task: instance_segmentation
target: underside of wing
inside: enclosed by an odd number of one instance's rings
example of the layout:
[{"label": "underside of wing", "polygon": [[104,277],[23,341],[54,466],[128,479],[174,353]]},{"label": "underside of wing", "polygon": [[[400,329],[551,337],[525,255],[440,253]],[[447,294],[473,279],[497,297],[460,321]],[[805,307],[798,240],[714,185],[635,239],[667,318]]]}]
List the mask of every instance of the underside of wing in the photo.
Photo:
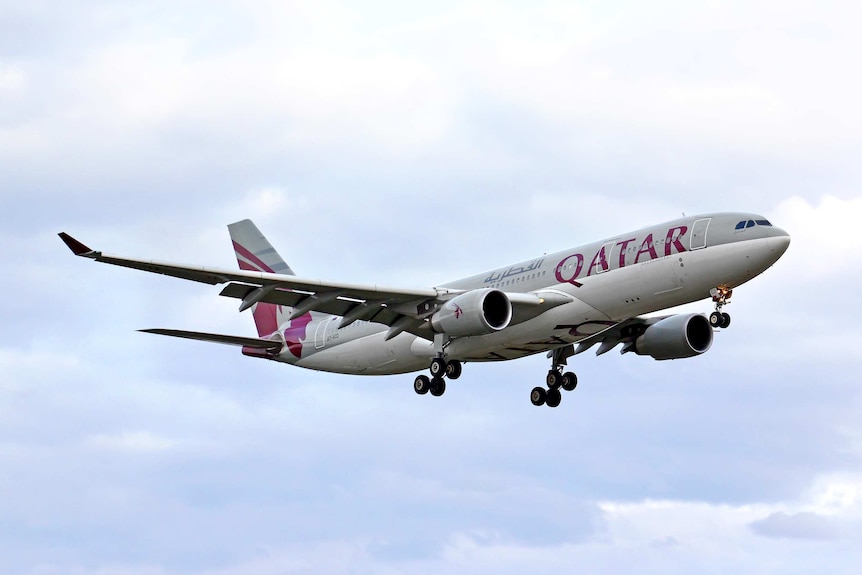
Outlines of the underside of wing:
[{"label": "underside of wing", "polygon": [[312,311],[343,317],[339,327],[345,327],[356,321],[368,321],[390,326],[390,338],[404,331],[430,338],[430,330],[426,317],[436,309],[436,301],[441,294],[435,290],[390,290],[367,286],[349,286],[342,284],[321,284],[315,288],[307,283],[288,281],[265,285],[246,282],[231,282],[221,291],[220,295],[241,300],[240,309],[245,309],[257,302],[271,303],[292,308],[291,319]]},{"label": "underside of wing", "polygon": [[[303,289],[291,288],[288,281],[277,285],[264,285],[236,282],[231,282],[221,291],[220,295],[242,300],[241,310],[257,302],[266,302],[293,308],[292,319],[310,311],[315,311],[343,317],[340,328],[359,320],[383,324],[390,327],[387,340],[402,332],[407,332],[428,339],[434,338],[429,318],[440,308],[442,303],[458,295],[460,291],[448,293],[442,290],[414,291],[382,291],[372,292],[347,289],[334,285],[313,292],[308,285]],[[506,298],[512,306],[512,325],[533,319],[551,308],[570,302],[573,298],[563,293],[549,290],[541,293],[505,293]]]},{"label": "underside of wing", "polygon": [[645,333],[647,328],[668,317],[668,316],[647,318],[641,317],[629,318],[611,326],[606,329],[584,339],[579,342],[572,355],[580,354],[600,343],[595,355],[601,355],[610,351],[619,345],[624,344],[622,354],[630,351],[638,337]]},{"label": "underside of wing", "polygon": [[645,318],[637,317],[628,319],[614,325],[603,331],[580,341],[577,348],[572,351],[572,355],[585,351],[600,342],[597,355],[605,353],[622,343],[621,353],[633,352],[639,355],[648,355],[657,360],[665,360],[682,359],[697,356],[709,350],[713,341],[713,329],[705,315],[694,313],[668,315],[666,316]]},{"label": "underside of wing", "polygon": [[621,343],[634,341],[636,335],[642,333],[646,326],[646,318],[631,318],[617,323],[593,335],[581,340],[573,350],[572,355],[576,355],[585,352],[600,343],[599,349],[596,351],[596,355],[601,355],[613,349]]}]

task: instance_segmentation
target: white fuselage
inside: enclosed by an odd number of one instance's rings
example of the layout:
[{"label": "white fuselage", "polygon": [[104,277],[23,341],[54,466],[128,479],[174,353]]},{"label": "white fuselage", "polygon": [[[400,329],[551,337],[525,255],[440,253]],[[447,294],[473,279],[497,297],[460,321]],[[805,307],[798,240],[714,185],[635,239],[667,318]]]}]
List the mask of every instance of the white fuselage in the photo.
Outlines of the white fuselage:
[{"label": "white fuselage", "polygon": [[[491,287],[507,293],[563,293],[573,300],[534,317],[490,334],[452,339],[445,350],[448,358],[463,361],[488,361],[513,359],[574,343],[625,319],[710,297],[710,291],[718,286],[737,287],[769,268],[788,249],[789,235],[769,224],[736,229],[737,222],[764,221],[758,216],[737,213],[707,215],[682,219],[548,255],[440,286],[457,291]],[[386,342],[387,326],[361,320],[339,330],[340,317],[314,312],[305,332],[300,358],[286,350],[273,359],[312,369],[344,373],[378,375],[411,372],[426,369],[435,352],[432,341],[404,332]]]}]

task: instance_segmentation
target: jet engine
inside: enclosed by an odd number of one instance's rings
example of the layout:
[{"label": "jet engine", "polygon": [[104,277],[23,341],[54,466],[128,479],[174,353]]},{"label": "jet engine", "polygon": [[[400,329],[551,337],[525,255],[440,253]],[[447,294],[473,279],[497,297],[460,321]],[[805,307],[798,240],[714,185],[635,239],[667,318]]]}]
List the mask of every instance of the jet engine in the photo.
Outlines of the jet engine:
[{"label": "jet engine", "polygon": [[679,359],[691,357],[701,354],[709,350],[713,340],[713,330],[705,316],[697,314],[675,315],[664,319],[648,327],[643,334],[636,339],[634,349],[638,355],[648,355],[657,360]]},{"label": "jet engine", "polygon": [[455,337],[474,336],[488,334],[506,328],[512,319],[512,305],[508,298],[503,292],[493,289],[478,289],[461,294],[443,304],[440,310],[431,317],[431,325],[436,332],[443,333]]}]

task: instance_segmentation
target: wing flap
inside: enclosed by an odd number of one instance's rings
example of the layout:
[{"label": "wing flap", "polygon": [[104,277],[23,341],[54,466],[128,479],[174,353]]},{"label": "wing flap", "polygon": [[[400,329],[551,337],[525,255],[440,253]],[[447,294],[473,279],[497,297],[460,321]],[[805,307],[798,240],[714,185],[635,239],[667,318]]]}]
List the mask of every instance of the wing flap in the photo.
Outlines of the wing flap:
[{"label": "wing flap", "polygon": [[[357,305],[366,304],[367,310],[360,319],[369,320],[372,315],[378,315],[383,311],[389,310],[393,316],[407,315],[388,309],[397,304],[394,298],[371,298],[360,298],[358,293],[347,290],[330,289],[326,291],[294,290],[281,287],[277,288],[262,296],[258,301],[296,308],[303,306],[302,313],[309,311],[314,311],[341,316],[345,316],[353,310]],[[242,300],[256,290],[258,286],[235,282],[231,282],[221,290],[220,295]],[[422,298],[414,301],[420,302],[430,298]],[[402,305],[411,301],[402,299]],[[309,300],[310,297],[318,297],[314,300]],[[305,301],[309,305],[302,305]],[[380,322],[380,318],[373,320]]]},{"label": "wing flap", "polygon": [[[428,331],[425,322],[420,319],[425,313],[419,306],[431,298],[403,298],[400,302],[391,298],[360,298],[359,293],[346,290],[333,290],[315,292],[308,290],[297,291],[280,287],[262,295],[258,301],[296,308],[299,314],[314,311],[346,318],[339,327],[344,327],[357,320],[371,321],[389,326],[401,322],[398,333],[405,331],[421,336]],[[231,282],[221,290],[220,295],[242,300],[254,293],[259,286],[236,282]],[[401,320],[407,317],[414,321]]]}]

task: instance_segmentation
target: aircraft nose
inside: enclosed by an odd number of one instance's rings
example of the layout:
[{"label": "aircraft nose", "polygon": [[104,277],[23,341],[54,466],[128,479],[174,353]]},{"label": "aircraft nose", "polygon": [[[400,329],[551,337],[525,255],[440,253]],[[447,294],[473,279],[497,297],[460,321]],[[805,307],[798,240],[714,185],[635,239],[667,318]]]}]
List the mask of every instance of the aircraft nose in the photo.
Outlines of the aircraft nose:
[{"label": "aircraft nose", "polygon": [[789,246],[791,241],[790,235],[785,231],[783,229],[774,227],[771,231],[769,242],[769,244],[772,250],[776,255],[776,259],[780,257],[785,253]]}]

